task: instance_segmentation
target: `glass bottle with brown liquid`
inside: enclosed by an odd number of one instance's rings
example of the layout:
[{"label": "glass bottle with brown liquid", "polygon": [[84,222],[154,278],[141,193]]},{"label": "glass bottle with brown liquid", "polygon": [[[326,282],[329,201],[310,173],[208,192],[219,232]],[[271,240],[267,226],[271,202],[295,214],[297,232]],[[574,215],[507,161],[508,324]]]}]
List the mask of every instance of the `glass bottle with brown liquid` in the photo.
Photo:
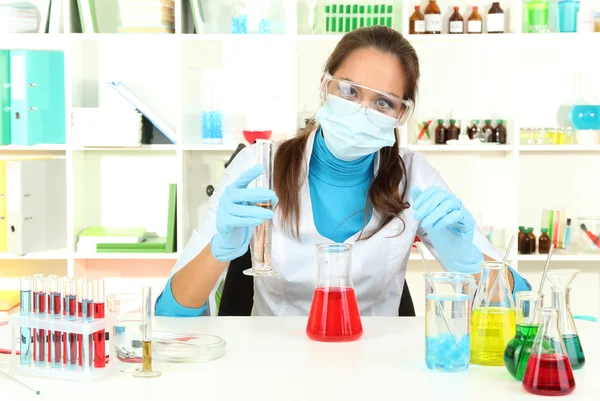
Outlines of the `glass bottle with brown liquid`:
[{"label": "glass bottle with brown liquid", "polygon": [[482,129],[483,133],[483,137],[486,138],[486,142],[490,143],[491,142],[497,142],[497,137],[496,139],[495,131],[491,124],[492,120],[485,120],[485,124],[483,128]]},{"label": "glass bottle with brown liquid", "polygon": [[479,134],[481,130],[479,126],[480,120],[472,120],[472,125],[467,129],[467,133],[469,137],[469,139],[477,139],[479,138]]},{"label": "glass bottle with brown liquid", "polygon": [[435,0],[430,0],[428,5],[425,10],[425,33],[430,34],[440,34],[442,29],[441,11]]},{"label": "glass bottle with brown liquid", "polygon": [[439,119],[437,120],[438,124],[435,131],[435,144],[445,144],[446,142],[447,133],[447,129],[444,125],[444,121],[443,119]]},{"label": "glass bottle with brown liquid", "polygon": [[460,129],[454,124],[456,124],[456,120],[452,119],[450,121],[450,125],[448,128],[446,136],[446,142],[449,140],[458,140],[459,135],[460,133]]},{"label": "glass bottle with brown liquid", "polygon": [[530,230],[526,229],[519,243],[519,252],[522,254],[531,254],[531,239],[529,235],[529,231]]},{"label": "glass bottle with brown liquid", "polygon": [[411,16],[409,22],[409,34],[425,34],[425,19],[424,15],[420,11],[420,7],[421,6],[417,5],[414,12]]},{"label": "glass bottle with brown liquid", "polygon": [[449,33],[452,34],[463,34],[464,32],[464,20],[460,13],[459,12],[459,7],[454,7],[454,12],[450,18],[449,21]]},{"label": "glass bottle with brown liquid", "polygon": [[467,26],[467,33],[472,34],[481,34],[482,32],[482,18],[480,14],[478,12],[478,8],[477,6],[473,6],[473,10],[471,14],[468,19]]},{"label": "glass bottle with brown liquid", "polygon": [[533,227],[529,227],[528,229],[530,241],[531,253],[535,253],[536,251],[536,237],[533,232]]},{"label": "glass bottle with brown liquid", "polygon": [[504,12],[500,6],[499,2],[493,2],[492,6],[489,11],[487,17],[486,25],[487,33],[504,33],[505,21],[505,17]]},{"label": "glass bottle with brown liquid", "polygon": [[540,254],[548,254],[550,250],[550,244],[551,242],[549,237],[547,233],[548,233],[548,229],[544,228],[543,227],[542,232],[542,233],[539,238],[538,243],[538,250]]},{"label": "glass bottle with brown liquid", "polygon": [[505,120],[497,120],[497,126],[495,127],[495,131],[496,141],[500,143],[501,144],[506,144],[507,142],[507,132],[506,128],[503,124]]}]

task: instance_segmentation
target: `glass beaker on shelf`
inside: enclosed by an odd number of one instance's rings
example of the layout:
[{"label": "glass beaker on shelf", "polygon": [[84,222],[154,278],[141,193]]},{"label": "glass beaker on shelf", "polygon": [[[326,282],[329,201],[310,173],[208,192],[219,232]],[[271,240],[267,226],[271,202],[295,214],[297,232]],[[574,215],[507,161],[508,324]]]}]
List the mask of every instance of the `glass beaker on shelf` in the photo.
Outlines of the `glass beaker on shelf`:
[{"label": "glass beaker on shelf", "polygon": [[363,332],[359,309],[351,278],[351,257],[352,245],[339,243],[337,244],[323,244],[317,245],[317,258],[318,270],[317,283],[314,293],[307,324],[306,333],[309,338],[317,341],[334,342],[353,341],[359,339]]},{"label": "glass beaker on shelf", "polygon": [[504,352],[507,344],[514,336],[516,325],[516,315],[514,301],[508,285],[507,272],[507,265],[501,262],[486,261],[482,263],[482,271],[480,280],[473,305],[471,321],[471,363],[479,365],[504,366]]},{"label": "glass beaker on shelf", "polygon": [[562,269],[558,270],[548,270],[547,277],[553,285],[551,291],[552,307],[558,310],[559,314],[559,326],[567,353],[572,369],[576,370],[582,368],[585,363],[585,357],[577,330],[570,308],[570,294],[571,290],[570,285],[580,271],[576,269]]},{"label": "glass beaker on shelf", "polygon": [[559,3],[559,28],[560,32],[577,32],[577,18],[580,6],[579,0],[561,0]]},{"label": "glass beaker on shelf", "polygon": [[534,341],[522,384],[526,391],[538,395],[553,396],[570,394],[575,389],[575,382],[571,365],[566,352],[558,322],[559,311],[554,308],[542,308],[540,312],[539,329]]},{"label": "glass beaker on shelf", "polygon": [[518,380],[522,380],[526,369],[530,354],[538,329],[539,310],[542,306],[543,294],[533,291],[523,291],[516,294],[516,305],[517,319],[515,336],[508,344],[504,353],[504,359],[505,365],[510,374]]},{"label": "glass beaker on shelf", "polygon": [[231,34],[248,34],[248,7],[247,0],[241,0],[237,1],[234,7],[231,22]]},{"label": "glass beaker on shelf", "polygon": [[470,353],[470,311],[472,291],[475,286],[475,281],[473,276],[469,274],[450,272],[424,274],[426,282],[425,313],[426,319],[425,324],[426,364],[429,369],[450,372],[464,371],[469,367]]},{"label": "glass beaker on shelf", "polygon": [[202,70],[201,94],[201,103],[202,107],[201,120],[201,142],[205,144],[219,144],[223,143],[223,114],[220,108],[223,84],[223,71],[218,68],[207,68]]},{"label": "glass beaker on shelf", "polygon": [[527,17],[527,33],[548,33],[548,20],[549,4],[548,0],[531,0],[526,3]]}]

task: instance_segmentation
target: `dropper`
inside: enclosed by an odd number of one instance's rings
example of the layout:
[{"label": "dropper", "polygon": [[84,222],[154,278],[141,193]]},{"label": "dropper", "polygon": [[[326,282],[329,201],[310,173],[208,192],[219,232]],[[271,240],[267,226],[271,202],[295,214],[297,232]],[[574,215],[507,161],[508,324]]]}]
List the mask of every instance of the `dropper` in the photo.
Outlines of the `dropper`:
[{"label": "dropper", "polygon": [[430,281],[437,309],[440,313],[443,319],[444,323],[454,342],[458,351],[460,347],[458,341],[448,322],[444,311],[441,306],[437,293],[434,282],[431,278],[432,277],[429,269],[423,252],[421,248],[422,245],[421,242],[417,242],[416,245],[418,251],[421,257],[424,266],[427,273],[427,279]]},{"label": "dropper", "polygon": [[[502,262],[504,266],[506,264],[511,250],[515,240],[517,236],[517,234],[513,234],[510,241],[503,258]],[[489,294],[494,294],[496,288],[498,283],[501,272],[499,271],[492,286],[491,290]],[[491,296],[488,296],[486,301],[485,308],[485,309],[489,308],[489,305],[491,301]]]}]

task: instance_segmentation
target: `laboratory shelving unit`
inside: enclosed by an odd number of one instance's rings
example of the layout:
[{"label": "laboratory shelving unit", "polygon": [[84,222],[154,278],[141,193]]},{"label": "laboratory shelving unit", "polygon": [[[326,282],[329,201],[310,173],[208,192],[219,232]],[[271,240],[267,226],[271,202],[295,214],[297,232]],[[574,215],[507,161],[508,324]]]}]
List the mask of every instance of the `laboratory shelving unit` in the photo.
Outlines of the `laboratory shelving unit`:
[{"label": "laboratory shelving unit", "polygon": [[[154,284],[156,297],[207,206],[206,186],[216,185],[226,162],[242,139],[241,130],[246,127],[269,127],[280,137],[291,136],[318,107],[318,83],[325,60],[342,35],[307,32],[308,5],[306,0],[272,0],[285,23],[285,32],[269,35],[233,35],[222,32],[193,35],[188,1],[176,0],[176,33],[172,35],[117,34],[100,24],[101,33],[29,34],[0,36],[0,48],[53,49],[65,51],[67,119],[73,107],[110,107],[114,100],[103,82],[120,79],[176,129],[178,141],[171,145],[144,145],[137,148],[82,148],[68,126],[66,145],[8,146],[0,148],[2,158],[17,155],[58,155],[67,159],[68,248],[20,257],[0,253],[0,287],[16,286],[20,275],[37,272],[107,278],[107,292],[126,291],[129,285]],[[533,226],[538,234],[542,207],[566,207],[570,217],[600,215],[600,188],[596,177],[600,167],[600,145],[520,146],[518,133],[521,126],[555,126],[556,109],[571,93],[573,73],[587,67],[595,81],[595,93],[600,93],[600,71],[596,53],[589,50],[600,47],[600,34],[522,34],[522,0],[500,1],[507,16],[505,35],[408,35],[408,19],[416,3],[425,8],[427,1],[394,0],[396,28],[408,37],[420,57],[421,75],[416,115],[402,131],[401,146],[424,154],[482,223],[506,230],[497,247],[507,243],[512,230],[520,225]],[[87,254],[75,252],[78,231],[91,224],[141,226],[161,234],[166,221],[167,183],[178,183],[177,252],[170,254]],[[459,119],[506,119],[510,143],[496,146],[439,146],[414,144],[414,132],[418,121],[455,117]],[[600,254],[556,253],[553,266],[581,268],[582,272],[574,284],[578,291],[586,291],[594,301],[572,300],[577,313],[600,316]],[[220,105],[226,116],[223,145],[203,144],[200,137],[200,112],[211,102],[212,92],[207,90],[203,72],[208,69],[220,69]],[[510,262],[537,286],[545,255],[518,255],[514,248]],[[477,4],[484,19],[492,1],[438,0],[446,24],[451,6],[459,5],[464,16]],[[407,277],[412,288],[422,285],[422,267],[416,254],[411,254]],[[421,298],[413,294],[418,314],[424,311]],[[103,0],[103,6],[114,7],[118,0]],[[317,1],[318,10],[325,1]]]}]

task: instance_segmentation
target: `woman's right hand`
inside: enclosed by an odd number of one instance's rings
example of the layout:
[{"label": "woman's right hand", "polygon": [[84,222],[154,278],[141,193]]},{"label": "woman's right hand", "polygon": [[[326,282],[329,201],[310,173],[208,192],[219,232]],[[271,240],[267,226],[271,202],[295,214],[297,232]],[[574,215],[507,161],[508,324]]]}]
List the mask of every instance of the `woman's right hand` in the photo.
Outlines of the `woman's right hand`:
[{"label": "woman's right hand", "polygon": [[217,232],[211,240],[211,250],[214,257],[221,262],[228,262],[245,254],[248,250],[253,227],[260,225],[265,220],[272,219],[274,215],[273,211],[254,205],[258,203],[272,203],[274,207],[278,203],[278,198],[272,190],[260,188],[247,188],[249,184],[264,172],[264,166],[256,165],[245,172],[236,180],[226,188],[220,198],[216,214],[216,220]]}]

